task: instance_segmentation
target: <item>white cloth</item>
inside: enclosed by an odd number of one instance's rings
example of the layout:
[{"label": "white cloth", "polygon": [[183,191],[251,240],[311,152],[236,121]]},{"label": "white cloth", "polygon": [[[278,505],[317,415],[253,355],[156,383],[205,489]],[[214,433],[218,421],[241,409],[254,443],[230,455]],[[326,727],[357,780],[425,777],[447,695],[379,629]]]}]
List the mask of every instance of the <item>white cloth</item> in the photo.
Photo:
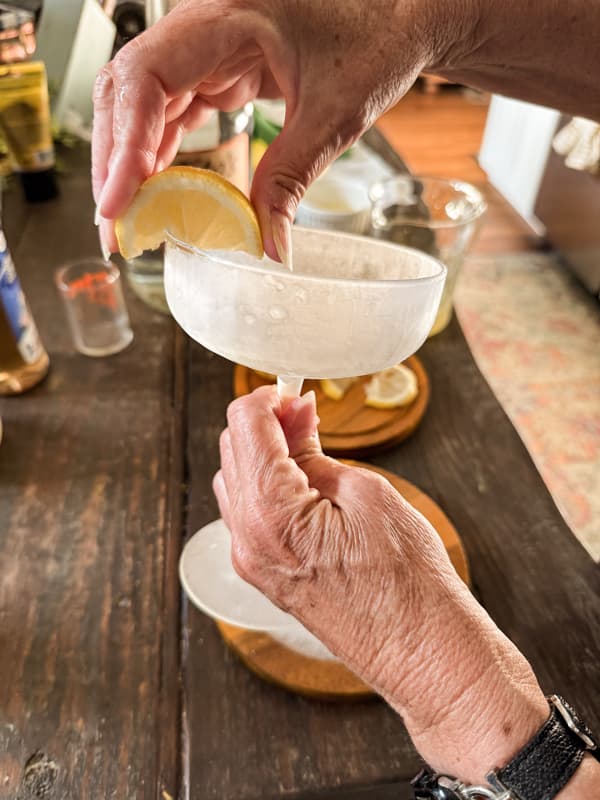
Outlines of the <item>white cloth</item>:
[{"label": "white cloth", "polygon": [[600,173],[600,124],[580,117],[575,117],[556,134],[553,140],[553,148],[559,154],[565,157],[566,166],[577,170],[586,171],[595,175]]}]

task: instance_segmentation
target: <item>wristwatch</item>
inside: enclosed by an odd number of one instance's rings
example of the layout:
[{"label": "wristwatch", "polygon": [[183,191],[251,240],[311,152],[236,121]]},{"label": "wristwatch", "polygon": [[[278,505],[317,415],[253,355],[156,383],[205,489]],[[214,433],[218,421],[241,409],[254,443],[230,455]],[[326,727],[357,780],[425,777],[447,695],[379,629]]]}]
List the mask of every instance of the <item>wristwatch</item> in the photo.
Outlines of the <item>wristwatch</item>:
[{"label": "wristwatch", "polygon": [[561,696],[553,695],[548,698],[551,711],[549,718],[534,736],[510,762],[500,769],[495,769],[486,776],[487,785],[469,786],[454,778],[424,769],[412,781],[415,800],[552,800],[570,779],[587,751],[600,762],[600,748],[592,733],[580,719],[571,706]]}]

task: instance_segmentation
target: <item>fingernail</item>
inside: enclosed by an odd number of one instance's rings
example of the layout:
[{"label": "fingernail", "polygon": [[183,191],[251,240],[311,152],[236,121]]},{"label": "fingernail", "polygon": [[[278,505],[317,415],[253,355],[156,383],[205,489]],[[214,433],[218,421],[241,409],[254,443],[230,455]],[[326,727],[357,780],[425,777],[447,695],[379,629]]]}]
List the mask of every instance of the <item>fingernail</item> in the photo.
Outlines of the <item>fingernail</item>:
[{"label": "fingernail", "polygon": [[313,412],[314,420],[314,428],[312,434],[314,437],[318,438],[318,428],[320,424],[320,418],[317,413],[317,409],[316,394],[314,390],[311,390],[303,396],[307,398],[307,402],[311,407]]},{"label": "fingernail", "polygon": [[298,405],[295,409],[296,414],[299,414],[302,410],[310,408],[313,419],[314,425],[309,435],[318,439],[318,427],[320,423],[320,420],[316,412],[316,396],[315,391],[311,390],[298,399]]},{"label": "fingernail", "polygon": [[315,392],[312,390],[299,397],[295,398],[290,402],[288,412],[294,414],[295,417],[305,409],[311,408],[311,409],[316,416],[316,397]]},{"label": "fingernail", "polygon": [[271,226],[274,244],[278,255],[281,262],[289,271],[293,271],[292,246],[291,224],[285,215],[278,211],[272,211],[271,216]]},{"label": "fingernail", "polygon": [[98,230],[100,247],[103,259],[106,261],[110,260],[111,252],[105,241],[101,225]]},{"label": "fingernail", "polygon": [[304,394],[301,398],[301,400],[305,401],[306,405],[309,405],[316,409],[316,395],[314,390],[310,390]]},{"label": "fingernail", "polygon": [[102,209],[107,193],[107,189],[109,185],[110,181],[110,171],[107,179],[100,193],[97,204],[96,209],[96,218],[98,221],[94,224],[98,225],[99,221],[102,217],[100,209]]},{"label": "fingernail", "polygon": [[96,205],[94,217],[94,224],[97,228],[100,224],[100,222],[102,218],[99,211],[99,205]]}]

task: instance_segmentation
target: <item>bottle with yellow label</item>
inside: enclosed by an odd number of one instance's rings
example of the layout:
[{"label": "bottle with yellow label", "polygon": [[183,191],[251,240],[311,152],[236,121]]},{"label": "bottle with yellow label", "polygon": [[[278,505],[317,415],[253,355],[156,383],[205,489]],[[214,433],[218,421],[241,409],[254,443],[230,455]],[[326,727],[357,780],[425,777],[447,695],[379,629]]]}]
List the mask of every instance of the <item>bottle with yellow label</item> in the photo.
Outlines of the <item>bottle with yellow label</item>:
[{"label": "bottle with yellow label", "polygon": [[45,68],[43,62],[25,62],[0,66],[0,133],[6,144],[13,170],[19,175],[27,202],[39,202],[49,200],[55,197],[58,191],[54,171],[55,156],[51,134],[48,92]]},{"label": "bottle with yellow label", "polygon": [[11,395],[21,393],[34,386],[46,376],[49,366],[49,357],[41,342],[40,338],[13,264],[2,229],[0,227],[0,395]]}]

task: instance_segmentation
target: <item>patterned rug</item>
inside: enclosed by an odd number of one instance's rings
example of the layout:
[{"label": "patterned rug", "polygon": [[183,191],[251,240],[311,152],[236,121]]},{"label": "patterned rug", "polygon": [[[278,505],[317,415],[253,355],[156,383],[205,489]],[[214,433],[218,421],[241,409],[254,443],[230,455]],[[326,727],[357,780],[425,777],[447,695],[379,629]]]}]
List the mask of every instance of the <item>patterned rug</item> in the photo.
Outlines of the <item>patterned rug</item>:
[{"label": "patterned rug", "polygon": [[464,266],[456,293],[456,312],[478,365],[521,437],[564,518],[577,538],[596,561],[600,561],[600,303],[585,292],[555,255],[534,254],[470,257]]}]

